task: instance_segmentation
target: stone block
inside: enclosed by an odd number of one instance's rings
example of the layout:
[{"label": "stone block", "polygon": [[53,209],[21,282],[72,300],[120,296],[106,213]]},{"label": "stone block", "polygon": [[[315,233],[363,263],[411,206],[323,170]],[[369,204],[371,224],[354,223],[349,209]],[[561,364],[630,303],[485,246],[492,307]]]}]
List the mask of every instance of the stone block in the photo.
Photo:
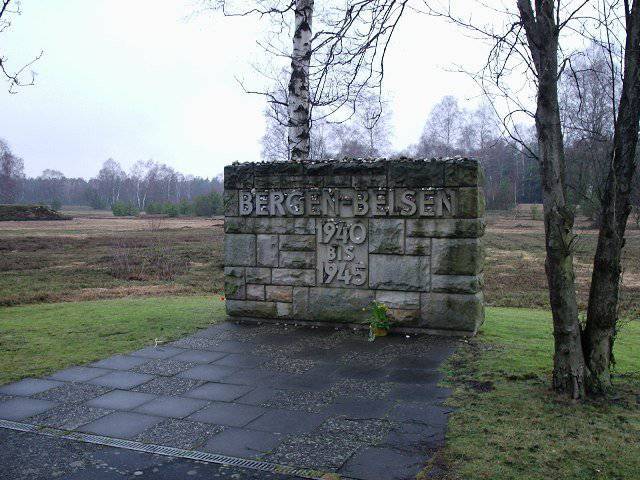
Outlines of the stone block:
[{"label": "stone block", "polygon": [[418,292],[390,291],[378,290],[376,293],[376,300],[384,304],[390,308],[397,309],[420,309],[420,295]]},{"label": "stone block", "polygon": [[247,284],[246,287],[246,299],[248,300],[265,301],[265,285]]},{"label": "stone block", "polygon": [[302,176],[305,172],[305,167],[302,163],[286,162],[263,162],[254,164],[254,174],[256,177],[276,175],[293,176]]},{"label": "stone block", "polygon": [[224,215],[226,216],[235,217],[239,216],[238,190],[225,190],[223,195]]},{"label": "stone block", "polygon": [[389,164],[388,177],[389,187],[396,188],[404,187],[409,188],[441,187],[444,186],[444,166],[443,162],[434,160],[430,161],[412,160],[398,161]]},{"label": "stone block", "polygon": [[462,158],[456,158],[452,159],[448,159],[445,164],[445,186],[450,187],[468,187],[483,186],[484,182],[484,176],[482,168],[477,160]]},{"label": "stone block", "polygon": [[379,175],[354,175],[352,178],[352,186],[357,189],[361,189],[376,188],[380,187],[383,188],[387,187],[387,178],[386,173]]},{"label": "stone block", "polygon": [[470,188],[461,188],[457,189],[457,208],[455,218],[482,218],[485,214],[485,196],[482,188]]},{"label": "stone block", "polygon": [[224,240],[225,265],[230,266],[255,266],[256,262],[256,236],[251,234],[226,234]]},{"label": "stone block", "polygon": [[352,180],[350,175],[333,175],[329,176],[324,176],[324,187],[351,187]]},{"label": "stone block", "polygon": [[294,318],[303,319],[308,317],[309,305],[309,287],[293,287],[293,296],[292,315]]},{"label": "stone block", "polygon": [[462,276],[464,275],[438,275],[434,274],[431,278],[431,291],[439,293],[470,293],[472,294],[480,292],[483,288],[484,282],[482,274],[478,275]]},{"label": "stone block", "polygon": [[244,299],[246,295],[245,282],[245,269],[242,267],[225,267],[224,270],[225,281],[224,285],[225,297],[228,299]]},{"label": "stone block", "polygon": [[420,309],[389,309],[388,313],[391,320],[392,325],[399,326],[416,326],[420,323],[421,314]]},{"label": "stone block", "polygon": [[224,190],[241,189],[249,189],[253,188],[254,182],[254,164],[250,163],[246,163],[242,164],[237,164],[224,167]]},{"label": "stone block", "polygon": [[485,223],[483,219],[406,219],[406,233],[407,237],[435,238],[476,238],[484,235],[485,227]]},{"label": "stone block", "polygon": [[261,218],[251,218],[252,222],[249,222],[249,228],[256,233],[263,234],[290,234],[315,235],[316,231],[316,223],[314,218],[285,218],[281,217]]},{"label": "stone block", "polygon": [[272,271],[272,284],[277,285],[308,286],[314,286],[316,279],[316,271],[313,269],[296,269],[274,268]]},{"label": "stone block", "polygon": [[255,317],[260,318],[275,318],[277,314],[275,302],[268,302],[244,300],[227,300],[226,302],[227,314],[233,316]]},{"label": "stone block", "polygon": [[304,269],[315,268],[315,264],[316,256],[315,252],[291,251],[280,252],[279,267],[284,268]]},{"label": "stone block", "polygon": [[293,301],[293,286],[270,285],[266,285],[266,300],[269,301],[285,302],[289,302],[289,303]]},{"label": "stone block", "polygon": [[291,303],[277,302],[276,303],[277,318],[291,318],[293,309]]},{"label": "stone block", "polygon": [[265,284],[269,284],[271,281],[271,272],[270,268],[260,267],[246,267],[245,273],[246,279],[246,283]]},{"label": "stone block", "polygon": [[307,313],[312,320],[346,323],[360,323],[369,321],[371,314],[369,307],[375,298],[375,292],[371,290],[357,289],[346,289],[334,288],[316,287],[309,289],[309,310]]},{"label": "stone block", "polygon": [[245,234],[253,232],[253,224],[246,221],[252,219],[245,217],[232,217],[226,216],[224,220],[224,226],[225,234]]},{"label": "stone block", "polygon": [[390,290],[421,291],[429,291],[430,275],[429,257],[422,257],[391,255],[377,255],[371,254],[369,257],[369,287],[373,289]]},{"label": "stone block", "polygon": [[257,236],[257,265],[264,267],[278,267],[278,235],[265,235],[261,234]]},{"label": "stone block", "polygon": [[380,219],[378,218],[369,220],[369,253],[400,254],[404,253],[404,241],[405,225],[403,219]]},{"label": "stone block", "polygon": [[405,237],[405,254],[410,255],[431,256],[431,238],[409,237]]},{"label": "stone block", "polygon": [[316,235],[280,235],[280,251],[301,251],[314,252],[316,248]]},{"label": "stone block", "polygon": [[483,266],[484,250],[480,239],[432,239],[432,270],[433,274],[442,275],[475,275],[483,271]]},{"label": "stone block", "polygon": [[461,331],[475,333],[484,320],[484,301],[482,293],[472,294],[468,295],[462,294],[431,293],[422,294],[421,326],[433,329]]}]

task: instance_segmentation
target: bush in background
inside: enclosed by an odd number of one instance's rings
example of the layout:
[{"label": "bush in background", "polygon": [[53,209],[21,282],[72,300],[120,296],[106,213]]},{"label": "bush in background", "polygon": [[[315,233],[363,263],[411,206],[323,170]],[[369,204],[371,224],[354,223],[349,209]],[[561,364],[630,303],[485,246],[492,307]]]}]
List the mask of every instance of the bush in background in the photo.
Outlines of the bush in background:
[{"label": "bush in background", "polygon": [[198,216],[208,217],[223,214],[223,199],[221,193],[215,191],[205,195],[197,196],[194,201],[194,213]]},{"label": "bush in background", "polygon": [[114,216],[134,216],[138,215],[139,211],[134,205],[133,203],[127,202],[116,202],[112,207],[112,211]]}]

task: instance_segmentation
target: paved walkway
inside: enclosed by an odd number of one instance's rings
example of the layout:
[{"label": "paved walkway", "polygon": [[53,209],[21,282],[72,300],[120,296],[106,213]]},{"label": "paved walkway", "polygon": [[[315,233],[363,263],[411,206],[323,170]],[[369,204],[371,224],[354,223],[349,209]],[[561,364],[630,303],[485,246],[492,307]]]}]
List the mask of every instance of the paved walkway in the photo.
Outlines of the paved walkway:
[{"label": "paved walkway", "polygon": [[85,366],[69,368],[44,379],[28,379],[0,387],[0,419],[144,443],[201,451],[252,460],[337,473],[346,477],[371,480],[412,479],[443,441],[449,410],[440,404],[450,392],[437,386],[440,376],[436,369],[455,347],[455,341],[441,338],[393,336],[368,343],[362,333],[276,326],[240,326],[224,322],[162,347],[150,347],[125,355],[119,355]]}]

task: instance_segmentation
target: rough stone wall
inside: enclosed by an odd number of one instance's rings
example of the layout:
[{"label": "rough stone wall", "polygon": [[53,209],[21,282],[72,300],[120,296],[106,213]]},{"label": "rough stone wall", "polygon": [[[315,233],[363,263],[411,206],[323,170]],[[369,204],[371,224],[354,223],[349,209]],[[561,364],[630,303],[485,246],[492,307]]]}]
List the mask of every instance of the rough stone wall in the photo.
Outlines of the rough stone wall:
[{"label": "rough stone wall", "polygon": [[439,160],[361,160],[303,163],[246,163],[225,167],[225,290],[228,315],[236,318],[341,323],[365,323],[371,319],[370,305],[375,299],[390,307],[394,327],[398,329],[417,328],[436,333],[474,334],[484,318],[483,293],[483,267],[484,201],[482,169],[475,160],[456,158]]}]

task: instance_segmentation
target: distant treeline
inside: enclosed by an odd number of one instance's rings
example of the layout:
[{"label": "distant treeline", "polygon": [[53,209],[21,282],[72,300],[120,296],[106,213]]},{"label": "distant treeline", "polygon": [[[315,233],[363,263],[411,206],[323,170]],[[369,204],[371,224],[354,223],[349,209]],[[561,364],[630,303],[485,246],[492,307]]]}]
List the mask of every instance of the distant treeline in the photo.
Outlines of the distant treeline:
[{"label": "distant treeline", "polygon": [[[116,211],[124,205],[137,212],[153,210],[154,213],[170,213],[159,210],[174,210],[167,205],[175,205],[178,211],[193,214],[207,211],[217,213],[221,208],[221,197],[219,193],[223,191],[222,177],[205,178],[181,174],[168,166],[151,160],[137,162],[128,173],[124,171],[118,162],[112,159],[105,161],[97,176],[88,180],[81,178],[68,178],[59,170],[45,169],[39,177],[25,177],[23,160],[13,155],[7,144],[0,139],[0,204],[42,204],[58,208],[62,205],[86,205],[96,209],[112,209],[117,206]],[[212,191],[219,194],[212,196]]]},{"label": "distant treeline", "polygon": [[[162,203],[158,202],[152,202],[147,204],[144,210],[146,214],[159,214],[166,215],[170,217],[187,216],[194,216],[207,217],[223,214],[223,198],[221,193],[217,191],[213,191],[208,194],[197,195],[192,202],[184,199],[177,203],[166,202]],[[139,214],[140,210],[136,205],[131,202],[117,201],[112,206],[112,211],[115,216],[134,216]]]}]

